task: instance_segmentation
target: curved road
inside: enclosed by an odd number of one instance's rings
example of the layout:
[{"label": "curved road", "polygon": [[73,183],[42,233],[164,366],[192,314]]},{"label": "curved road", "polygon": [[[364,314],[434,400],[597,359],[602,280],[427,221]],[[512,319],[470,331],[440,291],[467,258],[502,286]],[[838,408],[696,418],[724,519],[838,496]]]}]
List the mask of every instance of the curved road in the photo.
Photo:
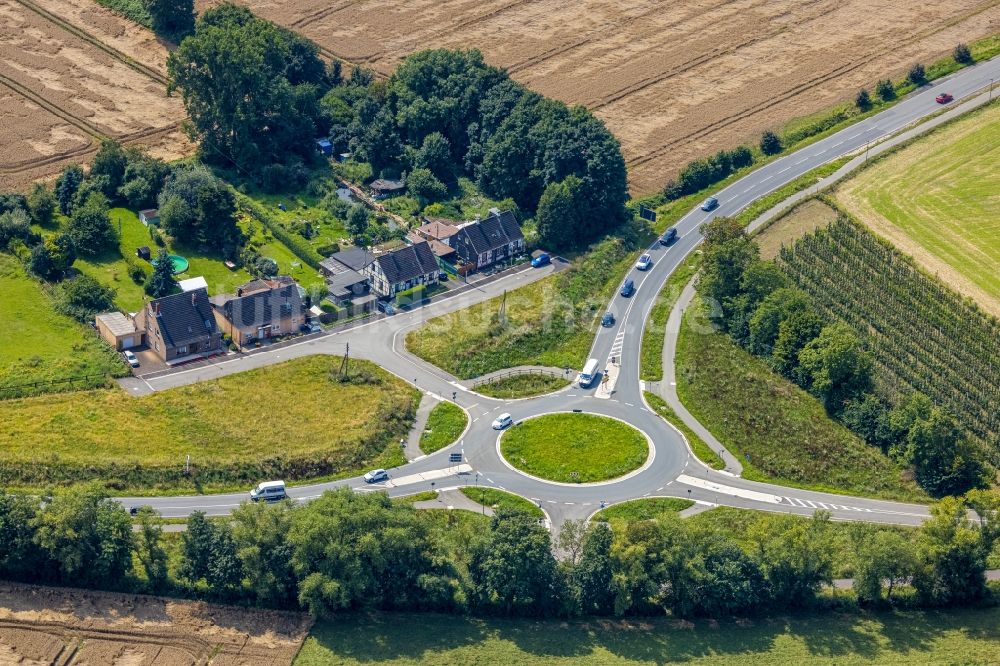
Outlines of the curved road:
[{"label": "curved road", "polygon": [[[569,518],[586,518],[605,504],[651,496],[683,497],[706,503],[808,515],[821,508],[830,511],[834,518],[898,524],[918,524],[928,515],[926,506],[815,492],[749,481],[727,472],[712,471],[691,455],[679,433],[644,405],[639,377],[642,332],[651,307],[668,276],[701,240],[697,227],[717,215],[734,215],[749,204],[824,163],[858,151],[942,109],[933,99],[942,90],[962,99],[1000,79],[1000,57],[966,69],[908,96],[891,108],[755,170],[718,193],[719,207],[709,213],[694,209],[676,224],[679,238],[667,249],[656,244],[649,248],[654,263],[650,271],[629,271],[638,289],[630,299],[615,294],[607,309],[617,316],[614,327],[598,329],[590,355],[606,367],[615,358],[611,373],[613,390],[569,388],[539,398],[511,401],[495,400],[470,391],[446,373],[403,350],[404,335],[430,317],[453,311],[548,275],[555,269],[527,270],[394,317],[369,322],[274,350],[147,378],[144,382],[149,391],[196,382],[288,359],[318,353],[343,354],[349,343],[351,356],[367,358],[435,397],[454,400],[470,415],[471,425],[458,443],[392,470],[390,482],[367,486],[359,477],[289,488],[290,497],[305,501],[335,487],[348,486],[360,491],[384,490],[394,496],[472,484],[498,487],[536,501],[556,525]],[[577,410],[623,419],[644,432],[654,443],[654,456],[644,469],[624,479],[600,484],[563,485],[533,479],[511,469],[497,452],[497,432],[490,427],[494,416],[509,411],[515,421],[544,413]],[[248,497],[246,493],[201,496],[120,498],[127,505],[148,504],[168,517],[185,516],[198,509],[213,515],[225,515]],[[462,465],[450,466],[449,454],[462,451]]]}]

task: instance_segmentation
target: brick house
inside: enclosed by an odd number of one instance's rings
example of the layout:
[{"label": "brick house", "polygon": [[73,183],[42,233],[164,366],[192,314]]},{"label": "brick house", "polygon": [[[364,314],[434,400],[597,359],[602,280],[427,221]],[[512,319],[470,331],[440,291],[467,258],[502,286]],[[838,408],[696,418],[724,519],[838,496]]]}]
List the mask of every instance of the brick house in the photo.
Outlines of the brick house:
[{"label": "brick house", "polygon": [[260,341],[297,332],[307,319],[298,284],[289,276],[279,276],[272,279],[254,280],[238,288],[235,295],[226,295],[213,298],[212,303],[216,322],[224,334],[229,335],[236,344],[242,347]]},{"label": "brick house", "polygon": [[190,291],[174,294],[150,301],[134,318],[136,329],[144,335],[148,347],[167,363],[188,357],[209,355],[222,352],[222,334],[218,327],[206,289],[201,288]]}]

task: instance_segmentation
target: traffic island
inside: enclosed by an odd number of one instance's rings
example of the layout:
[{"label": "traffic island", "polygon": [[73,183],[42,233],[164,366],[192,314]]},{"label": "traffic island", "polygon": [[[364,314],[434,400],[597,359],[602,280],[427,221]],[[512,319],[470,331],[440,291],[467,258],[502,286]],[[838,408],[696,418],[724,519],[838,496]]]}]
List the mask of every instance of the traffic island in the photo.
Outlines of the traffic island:
[{"label": "traffic island", "polygon": [[643,433],[622,421],[607,417],[580,413],[559,413],[539,416],[517,423],[501,435],[498,445],[500,453],[510,466],[534,477],[561,483],[595,483],[619,478],[642,467],[649,456],[651,447],[648,439]]}]

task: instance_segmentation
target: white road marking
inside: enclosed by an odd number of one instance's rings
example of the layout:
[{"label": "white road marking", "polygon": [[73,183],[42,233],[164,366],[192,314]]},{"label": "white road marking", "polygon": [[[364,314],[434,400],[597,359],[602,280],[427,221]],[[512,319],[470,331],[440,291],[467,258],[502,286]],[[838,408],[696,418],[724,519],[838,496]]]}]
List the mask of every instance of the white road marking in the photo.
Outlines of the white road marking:
[{"label": "white road marking", "polygon": [[685,474],[682,474],[677,477],[677,481],[684,484],[718,493],[739,497],[756,501],[773,503],[778,504],[782,502],[782,497],[775,495],[752,490],[727,486],[715,483],[707,480],[689,476]]},{"label": "white road marking", "polygon": [[433,480],[472,471],[471,465],[465,464],[461,464],[454,467],[450,467],[445,469],[435,470],[404,476],[397,479],[391,479],[384,484],[385,488],[399,487],[416,483]]},{"label": "white road marking", "polygon": [[627,403],[626,401],[625,405],[630,407],[634,407],[635,405],[631,403]]}]

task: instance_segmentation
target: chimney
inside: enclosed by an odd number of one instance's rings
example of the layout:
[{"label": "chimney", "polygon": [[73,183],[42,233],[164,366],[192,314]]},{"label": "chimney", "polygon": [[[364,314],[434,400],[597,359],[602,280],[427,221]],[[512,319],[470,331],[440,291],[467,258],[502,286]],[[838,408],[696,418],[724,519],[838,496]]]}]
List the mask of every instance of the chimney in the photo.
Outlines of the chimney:
[{"label": "chimney", "polygon": [[155,310],[155,314],[157,317],[161,316],[160,307],[160,303],[156,302],[155,304],[154,302]]},{"label": "chimney", "polygon": [[242,288],[238,288],[237,291],[237,297],[242,297],[243,293],[243,289]]}]

